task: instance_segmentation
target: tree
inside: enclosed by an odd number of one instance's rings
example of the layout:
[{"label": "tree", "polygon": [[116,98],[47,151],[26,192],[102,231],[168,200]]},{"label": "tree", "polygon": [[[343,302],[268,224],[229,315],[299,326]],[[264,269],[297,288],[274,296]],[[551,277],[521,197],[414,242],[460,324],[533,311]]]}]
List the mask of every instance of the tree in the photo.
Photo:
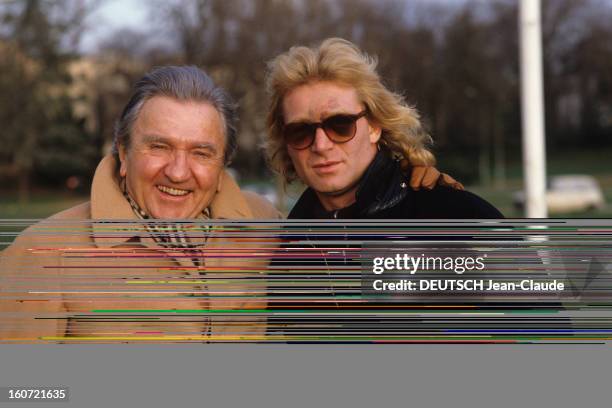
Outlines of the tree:
[{"label": "tree", "polygon": [[[66,64],[72,57],[71,51],[76,46],[89,5],[83,1],[71,0],[51,2],[39,0],[27,0],[18,2],[5,2],[0,7],[0,19],[2,26],[0,41],[3,45],[3,52],[10,57],[2,62],[3,80],[0,84],[0,111],[5,113],[2,119],[5,125],[1,135],[1,157],[4,169],[9,169],[9,177],[18,179],[20,198],[22,202],[28,199],[32,174],[37,168],[47,174],[58,167],[49,168],[44,164],[55,161],[47,159],[54,149],[43,150],[43,146],[55,146],[54,140],[68,144],[73,155],[87,145],[81,125],[72,118],[70,101],[66,93],[70,78],[66,71]],[[76,156],[62,164],[68,170],[74,162]]]}]

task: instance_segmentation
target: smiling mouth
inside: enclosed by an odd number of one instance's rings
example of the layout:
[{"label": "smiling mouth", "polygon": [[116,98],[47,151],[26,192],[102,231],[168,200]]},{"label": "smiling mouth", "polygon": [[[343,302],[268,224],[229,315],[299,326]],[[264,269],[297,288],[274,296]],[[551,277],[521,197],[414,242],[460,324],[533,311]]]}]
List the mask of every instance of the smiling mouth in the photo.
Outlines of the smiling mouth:
[{"label": "smiling mouth", "polygon": [[190,193],[191,192],[190,190],[186,190],[174,188],[169,187],[161,185],[157,185],[156,187],[162,192],[172,196],[181,197],[179,196],[184,196]]}]

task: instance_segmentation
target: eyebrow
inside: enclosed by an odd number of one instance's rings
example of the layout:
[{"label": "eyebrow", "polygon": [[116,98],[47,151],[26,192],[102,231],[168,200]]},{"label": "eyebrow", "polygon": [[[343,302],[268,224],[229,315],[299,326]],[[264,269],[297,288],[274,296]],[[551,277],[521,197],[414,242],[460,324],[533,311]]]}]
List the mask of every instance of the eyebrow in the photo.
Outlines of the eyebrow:
[{"label": "eyebrow", "polygon": [[[172,145],[171,140],[168,138],[163,136],[151,134],[143,135],[143,141],[145,144],[158,143],[162,143]],[[206,149],[210,150],[214,153],[216,153],[218,149],[214,144],[207,142],[203,143],[193,144],[188,147],[191,149]]]}]

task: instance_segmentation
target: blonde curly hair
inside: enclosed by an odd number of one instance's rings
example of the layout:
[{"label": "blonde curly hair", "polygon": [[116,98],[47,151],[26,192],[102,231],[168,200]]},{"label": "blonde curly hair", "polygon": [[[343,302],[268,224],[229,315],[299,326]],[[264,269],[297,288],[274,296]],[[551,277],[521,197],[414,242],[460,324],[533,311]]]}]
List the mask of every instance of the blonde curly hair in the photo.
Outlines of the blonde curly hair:
[{"label": "blonde curly hair", "polygon": [[387,146],[394,156],[402,160],[402,167],[418,165],[427,166],[435,164],[435,158],[426,146],[432,142],[431,137],[424,131],[417,111],[406,103],[402,96],[387,89],[382,83],[380,77],[376,71],[377,59],[366,54],[351,42],[340,38],[328,38],[316,47],[295,46],[269,62],[266,80],[266,89],[270,99],[267,120],[268,136],[264,144],[271,168],[281,174],[286,182],[296,179],[297,175],[287,151],[283,135],[284,118],[282,105],[284,96],[294,88],[309,83],[319,81],[330,81],[353,87],[366,107],[368,120],[382,128],[381,143]]}]

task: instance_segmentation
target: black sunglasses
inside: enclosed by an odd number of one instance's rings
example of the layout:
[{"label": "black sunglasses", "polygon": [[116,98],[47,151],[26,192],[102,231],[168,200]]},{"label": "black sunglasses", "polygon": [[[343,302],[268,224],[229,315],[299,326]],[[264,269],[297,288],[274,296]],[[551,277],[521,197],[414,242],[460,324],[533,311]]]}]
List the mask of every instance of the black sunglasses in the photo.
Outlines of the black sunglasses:
[{"label": "black sunglasses", "polygon": [[286,143],[294,149],[301,150],[308,148],[314,143],[316,132],[318,128],[322,128],[327,137],[335,143],[345,143],[353,139],[356,133],[356,121],[367,114],[367,109],[355,114],[339,114],[331,116],[318,123],[301,122],[286,124],[283,129],[283,135]]}]

